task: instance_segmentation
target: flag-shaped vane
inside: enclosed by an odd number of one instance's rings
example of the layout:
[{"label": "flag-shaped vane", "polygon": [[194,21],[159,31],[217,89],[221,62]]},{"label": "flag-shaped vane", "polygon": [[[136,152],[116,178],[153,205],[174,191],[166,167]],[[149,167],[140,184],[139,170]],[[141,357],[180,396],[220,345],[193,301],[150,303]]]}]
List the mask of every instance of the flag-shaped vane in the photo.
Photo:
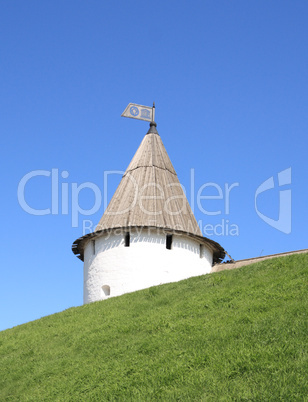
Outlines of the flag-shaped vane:
[{"label": "flag-shaped vane", "polygon": [[129,103],[127,107],[125,109],[121,116],[123,117],[127,117],[137,119],[148,121],[154,121],[155,117],[155,105],[153,102],[153,107],[151,107],[135,104],[133,103]]}]

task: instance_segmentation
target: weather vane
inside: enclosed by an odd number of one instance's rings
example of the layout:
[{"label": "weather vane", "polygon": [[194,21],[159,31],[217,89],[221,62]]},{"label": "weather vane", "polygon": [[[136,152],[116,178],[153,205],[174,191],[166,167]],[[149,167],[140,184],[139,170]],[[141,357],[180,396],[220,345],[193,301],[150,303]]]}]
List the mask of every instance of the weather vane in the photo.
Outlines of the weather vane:
[{"label": "weather vane", "polygon": [[153,102],[153,106],[151,107],[141,105],[133,103],[129,103],[127,107],[125,109],[121,116],[131,118],[153,122],[155,121],[155,102]]}]

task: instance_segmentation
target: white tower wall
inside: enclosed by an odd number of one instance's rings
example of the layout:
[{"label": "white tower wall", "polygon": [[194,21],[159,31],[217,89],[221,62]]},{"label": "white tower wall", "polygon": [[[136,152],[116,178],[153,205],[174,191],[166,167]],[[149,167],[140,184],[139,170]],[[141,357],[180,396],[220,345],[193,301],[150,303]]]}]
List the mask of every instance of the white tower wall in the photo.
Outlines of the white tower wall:
[{"label": "white tower wall", "polygon": [[176,234],[172,234],[172,246],[170,250],[166,248],[166,234],[160,233],[151,233],[143,228],[142,232],[130,232],[130,247],[125,247],[124,233],[109,233],[88,242],[85,247],[84,256],[84,304],[161,284],[170,282],[174,282],[194,276],[210,273],[212,265],[213,256],[212,251],[203,244],[200,248],[200,243],[192,238]]}]

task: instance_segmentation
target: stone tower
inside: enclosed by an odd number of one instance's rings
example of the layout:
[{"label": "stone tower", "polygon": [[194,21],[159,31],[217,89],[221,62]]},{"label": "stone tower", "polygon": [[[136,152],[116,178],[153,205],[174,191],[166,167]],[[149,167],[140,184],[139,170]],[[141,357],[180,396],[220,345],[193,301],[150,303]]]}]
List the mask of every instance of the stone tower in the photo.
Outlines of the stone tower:
[{"label": "stone tower", "polygon": [[209,273],[213,264],[225,257],[225,250],[217,243],[207,238],[203,237],[157,130],[155,122],[151,122],[149,129],[127,169],[115,193],[94,232],[77,239],[73,244],[72,250],[84,263],[84,304],[165,283],[177,281],[191,277]]}]

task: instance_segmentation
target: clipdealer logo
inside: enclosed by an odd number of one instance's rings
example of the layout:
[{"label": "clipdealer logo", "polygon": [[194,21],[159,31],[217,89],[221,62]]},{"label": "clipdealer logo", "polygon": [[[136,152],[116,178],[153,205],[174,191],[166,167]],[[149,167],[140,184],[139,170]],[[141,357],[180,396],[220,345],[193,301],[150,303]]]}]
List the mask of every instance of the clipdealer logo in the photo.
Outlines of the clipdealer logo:
[{"label": "clipdealer logo", "polygon": [[278,184],[279,188],[284,187],[285,188],[281,190],[279,190],[279,215],[277,220],[269,217],[259,211],[257,204],[257,200],[260,194],[275,189],[274,176],[272,176],[263,182],[257,189],[255,195],[255,209],[258,216],[266,223],[272,227],[286,234],[291,234],[291,217],[292,213],[291,209],[291,189],[285,189],[287,185],[291,185],[291,167],[278,173]]},{"label": "clipdealer logo", "polygon": [[[103,206],[105,213],[109,213],[107,209],[108,201],[107,197],[109,177],[113,175],[124,175],[124,171],[115,170],[104,172],[103,195],[98,185],[91,182],[86,182],[79,184],[73,182],[69,183],[62,180],[69,178],[69,172],[65,170],[61,172],[54,168],[50,170],[34,170],[24,175],[18,185],[17,196],[20,207],[29,214],[39,216],[53,214],[71,215],[72,227],[78,227],[80,217],[94,215]],[[226,183],[222,186],[216,183],[211,182],[203,184],[196,190],[195,185],[195,169],[190,169],[190,204],[193,214],[196,208],[205,216],[230,216],[231,194],[240,184],[236,182],[230,184]],[[285,189],[285,185],[291,185],[291,167],[278,173],[278,186],[283,188],[279,193],[279,218],[276,220],[265,215],[258,206],[258,199],[260,195],[275,188],[273,176],[264,181],[256,190],[254,198],[254,207],[257,214],[266,224],[286,234],[291,233],[291,189]],[[126,213],[138,203],[138,207],[146,214],[153,215],[153,211],[147,211],[143,202],[148,199],[147,190],[149,186],[155,187],[156,193],[164,202],[162,207],[165,213],[173,215],[180,214],[185,211],[187,194],[185,187],[176,183],[171,183],[170,186],[181,186],[183,195],[178,197],[165,197],[163,188],[158,183],[148,183],[139,188],[138,184],[133,176],[125,174],[132,182],[135,193],[130,205],[123,211],[112,212],[109,214],[119,214]],[[25,195],[27,184],[39,176],[48,178],[51,190],[51,197],[50,204],[45,208],[38,209],[31,206]],[[204,226],[201,219],[198,224],[204,236],[239,236],[239,227],[229,219],[222,218],[215,226],[207,222]],[[94,194],[94,204],[87,209],[80,207],[80,193],[86,189]],[[82,221],[84,234],[94,231],[95,226],[91,220],[86,219]],[[169,208],[174,198],[183,199],[181,210],[173,211]],[[210,201],[216,201],[215,206],[220,205],[219,209],[209,210]],[[163,211],[155,211],[156,216]]]}]

